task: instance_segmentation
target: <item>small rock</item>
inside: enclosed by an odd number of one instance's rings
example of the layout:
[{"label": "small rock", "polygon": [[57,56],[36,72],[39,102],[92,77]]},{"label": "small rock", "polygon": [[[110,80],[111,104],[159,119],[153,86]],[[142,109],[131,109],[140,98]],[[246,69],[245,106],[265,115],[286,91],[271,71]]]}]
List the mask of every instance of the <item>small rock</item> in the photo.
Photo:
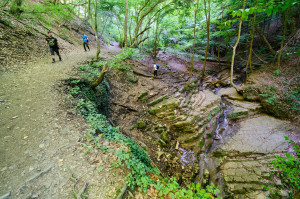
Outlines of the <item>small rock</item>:
[{"label": "small rock", "polygon": [[43,143],[39,145],[39,148],[44,148],[45,144]]},{"label": "small rock", "polygon": [[12,119],[17,119],[18,117],[19,116],[16,116],[12,117]]},{"label": "small rock", "polygon": [[221,136],[219,135],[217,135],[213,138],[216,140],[220,140],[221,138]]}]

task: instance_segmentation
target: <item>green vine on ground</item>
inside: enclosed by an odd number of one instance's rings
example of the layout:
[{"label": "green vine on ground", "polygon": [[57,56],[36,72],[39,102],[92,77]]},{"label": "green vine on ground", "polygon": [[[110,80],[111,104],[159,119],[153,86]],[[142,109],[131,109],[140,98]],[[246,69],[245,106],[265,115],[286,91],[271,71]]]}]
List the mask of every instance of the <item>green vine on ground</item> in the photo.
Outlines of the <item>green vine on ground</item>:
[{"label": "green vine on ground", "polygon": [[266,190],[270,190],[271,196],[280,196],[282,191],[287,191],[290,199],[299,197],[300,189],[300,159],[299,161],[300,153],[300,146],[296,144],[293,140],[291,140],[286,136],[285,135],[285,139],[289,141],[293,146],[294,150],[297,154],[294,156],[286,152],[284,156],[275,155],[275,160],[272,161],[268,164],[271,165],[273,170],[271,172],[270,179],[273,180],[279,179],[282,182],[279,184],[273,184],[263,186]]}]

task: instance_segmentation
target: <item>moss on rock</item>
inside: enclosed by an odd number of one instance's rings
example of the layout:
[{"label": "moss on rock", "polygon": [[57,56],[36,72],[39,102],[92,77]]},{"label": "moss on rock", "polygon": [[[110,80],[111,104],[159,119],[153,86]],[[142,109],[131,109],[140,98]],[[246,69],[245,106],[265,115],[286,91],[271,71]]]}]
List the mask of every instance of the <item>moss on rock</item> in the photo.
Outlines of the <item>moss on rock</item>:
[{"label": "moss on rock", "polygon": [[148,91],[144,91],[146,92],[141,93],[138,98],[140,100],[141,100],[148,95]]},{"label": "moss on rock", "polygon": [[147,105],[152,106],[153,106],[159,103],[168,98],[168,95],[165,95],[158,98],[159,99],[154,100]]},{"label": "moss on rock", "polygon": [[169,138],[168,137],[167,132],[163,132],[160,137],[160,138],[166,142],[166,143],[169,142]]},{"label": "moss on rock", "polygon": [[137,129],[141,129],[139,130],[144,129],[146,128],[146,123],[143,121],[137,121],[136,125]]}]

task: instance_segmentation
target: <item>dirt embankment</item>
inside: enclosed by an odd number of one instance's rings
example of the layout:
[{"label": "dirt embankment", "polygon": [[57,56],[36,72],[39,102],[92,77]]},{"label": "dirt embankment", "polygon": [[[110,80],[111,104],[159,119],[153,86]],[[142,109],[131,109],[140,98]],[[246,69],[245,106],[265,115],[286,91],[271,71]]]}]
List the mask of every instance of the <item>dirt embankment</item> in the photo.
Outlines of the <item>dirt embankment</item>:
[{"label": "dirt embankment", "polygon": [[81,45],[81,37],[84,33],[88,35],[90,40],[90,45],[95,45],[95,38],[92,30],[88,25],[74,14],[71,20],[66,20],[63,18],[56,19],[44,13],[45,21],[41,20],[34,15],[29,13],[23,13],[19,19],[9,14],[7,10],[0,10],[0,63],[0,71],[14,71],[26,65],[26,63],[42,59],[46,56],[49,56],[49,48],[45,43],[45,38],[47,35],[48,31],[52,31],[54,37],[56,37],[63,48],[61,51],[62,54],[67,54],[75,50],[79,46]]}]

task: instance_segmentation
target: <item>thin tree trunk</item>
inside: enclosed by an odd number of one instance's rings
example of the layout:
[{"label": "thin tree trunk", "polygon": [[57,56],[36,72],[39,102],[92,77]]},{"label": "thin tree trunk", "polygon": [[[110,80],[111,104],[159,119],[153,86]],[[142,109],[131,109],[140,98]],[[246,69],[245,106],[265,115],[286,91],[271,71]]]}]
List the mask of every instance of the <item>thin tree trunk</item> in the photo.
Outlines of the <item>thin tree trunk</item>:
[{"label": "thin tree trunk", "polygon": [[190,77],[192,77],[192,75],[194,67],[194,60],[195,48],[196,36],[196,32],[197,18],[197,14],[198,10],[199,0],[197,0],[196,4],[197,2],[197,4],[195,8],[194,15],[194,31],[193,46],[192,53],[191,64]]},{"label": "thin tree trunk", "polygon": [[236,42],[234,46],[233,47],[233,51],[231,63],[231,68],[230,79],[230,83],[234,88],[235,86],[233,82],[233,73],[234,61],[236,50],[237,47],[240,39],[241,29],[243,18],[243,13],[245,8],[246,0],[244,0],[243,3],[243,8],[239,24],[238,35],[237,41]]},{"label": "thin tree trunk", "polygon": [[102,38],[105,28],[107,24],[108,18],[110,17],[107,17],[103,25],[102,32],[101,30],[100,40]]},{"label": "thin tree trunk", "polygon": [[256,31],[263,39],[269,49],[274,56],[276,55],[276,52],[275,52],[265,36],[264,35],[259,29],[255,23],[255,27],[254,25]]},{"label": "thin tree trunk", "polygon": [[281,42],[281,44],[278,56],[277,65],[277,70],[279,70],[280,66],[281,57],[283,49],[283,46],[286,34],[287,28],[287,21],[288,15],[287,17],[288,13],[287,15],[288,11],[288,8],[285,12],[284,17],[284,22],[283,27],[284,25],[283,32],[283,36]]},{"label": "thin tree trunk", "polygon": [[132,42],[132,38],[131,29],[132,21],[133,19],[131,15],[131,19],[129,27],[129,33],[130,45]]},{"label": "thin tree trunk", "polygon": [[[221,38],[219,35],[219,39],[218,50],[218,62],[220,66],[220,48]],[[223,15],[224,9],[222,6],[221,10],[222,8],[222,16],[221,21],[221,25],[222,27],[223,19]],[[220,30],[221,32],[221,29]]]},{"label": "thin tree trunk", "polygon": [[127,27],[128,13],[128,0],[125,0],[125,15],[124,30],[124,43],[126,49],[127,46]]},{"label": "thin tree trunk", "polygon": [[98,35],[97,28],[98,30],[97,23],[97,1],[95,1],[95,5],[94,5],[95,7],[94,20],[93,22],[93,17],[91,13],[91,0],[88,0],[88,12],[90,20],[91,26],[95,34],[96,41],[97,45],[97,49],[95,57],[95,60],[98,60],[100,52],[100,44],[98,39]]},{"label": "thin tree trunk", "polygon": [[97,10],[98,4],[96,0],[95,3],[95,12],[94,16],[95,20],[94,19],[95,34],[96,41],[97,45],[97,49],[95,59],[97,60],[99,59],[100,49],[100,45],[98,37],[98,30],[97,15],[98,11]]},{"label": "thin tree trunk", "polygon": [[207,56],[209,45],[209,36],[210,32],[209,34],[210,29],[209,31],[210,19],[210,0],[208,0],[208,10],[207,12],[206,5],[206,0],[204,0],[205,11],[206,21],[207,37],[207,43],[206,47],[205,56],[202,72],[202,76],[206,75],[205,74],[205,70],[206,66]]},{"label": "thin tree trunk", "polygon": [[157,19],[156,23],[155,36],[154,41],[153,54],[153,58],[156,58],[157,54],[157,45],[158,33],[159,23]]},{"label": "thin tree trunk", "polygon": [[256,12],[252,21],[252,22],[250,35],[251,39],[250,43],[249,54],[247,62],[245,72],[246,70],[246,76],[247,78],[247,73],[248,67],[249,65],[251,73],[253,72],[252,65],[252,51],[254,36],[254,27],[256,19]]},{"label": "thin tree trunk", "polygon": [[107,64],[105,64],[102,69],[100,74],[96,80],[94,81],[93,82],[90,86],[90,88],[94,89],[95,88],[103,81],[105,73],[107,68]]},{"label": "thin tree trunk", "polygon": [[[139,37],[140,36],[145,32],[146,28],[140,32],[140,30],[144,21],[145,17],[146,17],[160,4],[166,1],[167,0],[160,0],[154,4],[146,11],[140,16],[140,15],[142,11],[145,7],[150,1],[148,0],[145,4],[139,11],[136,17],[136,25],[134,33],[134,37],[132,39],[131,46],[129,47],[134,47],[135,44]],[[150,19],[154,17],[155,15],[159,13],[160,10],[162,10],[162,8],[155,12],[155,13]]]}]

